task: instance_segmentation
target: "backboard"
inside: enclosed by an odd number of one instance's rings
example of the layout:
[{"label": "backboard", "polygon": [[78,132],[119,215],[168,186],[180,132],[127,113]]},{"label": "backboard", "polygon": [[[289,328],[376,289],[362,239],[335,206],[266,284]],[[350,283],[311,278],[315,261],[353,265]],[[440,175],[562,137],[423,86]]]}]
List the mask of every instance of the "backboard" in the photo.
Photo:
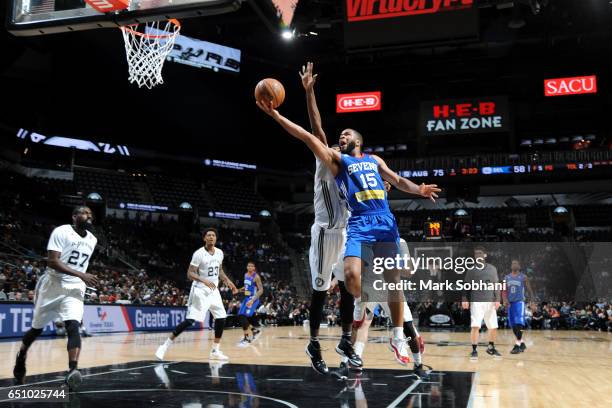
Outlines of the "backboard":
[{"label": "backboard", "polygon": [[100,13],[87,4],[84,0],[7,0],[9,7],[7,15],[7,30],[17,36],[31,36],[78,30],[85,30],[152,21],[171,18],[184,18],[218,14],[234,11],[239,8],[242,0],[131,0],[129,8],[124,11],[113,13]]}]

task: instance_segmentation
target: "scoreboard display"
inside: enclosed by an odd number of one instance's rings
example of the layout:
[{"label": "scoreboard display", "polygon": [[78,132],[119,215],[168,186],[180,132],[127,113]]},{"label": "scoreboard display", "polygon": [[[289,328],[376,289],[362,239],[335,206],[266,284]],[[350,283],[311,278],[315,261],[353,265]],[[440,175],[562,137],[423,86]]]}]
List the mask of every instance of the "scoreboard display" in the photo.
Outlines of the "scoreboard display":
[{"label": "scoreboard display", "polygon": [[426,221],[424,224],[424,234],[426,240],[438,240],[442,239],[442,223],[439,221]]}]

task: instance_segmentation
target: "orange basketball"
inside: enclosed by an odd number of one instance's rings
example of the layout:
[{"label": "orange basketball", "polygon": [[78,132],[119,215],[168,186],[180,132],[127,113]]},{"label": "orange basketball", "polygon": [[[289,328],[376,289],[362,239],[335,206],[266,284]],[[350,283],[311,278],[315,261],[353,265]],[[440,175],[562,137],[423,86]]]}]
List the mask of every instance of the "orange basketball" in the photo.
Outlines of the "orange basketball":
[{"label": "orange basketball", "polygon": [[254,94],[257,101],[263,101],[267,102],[272,101],[274,108],[278,108],[283,102],[285,97],[285,90],[282,84],[278,80],[271,78],[265,78],[256,85]]}]

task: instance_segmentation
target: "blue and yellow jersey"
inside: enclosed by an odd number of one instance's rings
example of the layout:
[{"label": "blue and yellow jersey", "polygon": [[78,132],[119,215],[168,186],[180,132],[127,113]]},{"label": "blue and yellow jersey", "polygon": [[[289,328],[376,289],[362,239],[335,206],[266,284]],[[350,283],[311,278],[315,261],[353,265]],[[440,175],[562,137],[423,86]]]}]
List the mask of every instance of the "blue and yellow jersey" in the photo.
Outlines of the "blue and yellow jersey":
[{"label": "blue and yellow jersey", "polygon": [[336,177],[336,181],[339,187],[340,193],[346,202],[348,208],[352,216],[365,215],[390,214],[386,193],[383,182],[378,170],[379,164],[372,156],[365,154],[359,158],[344,154],[341,154],[341,169]]}]

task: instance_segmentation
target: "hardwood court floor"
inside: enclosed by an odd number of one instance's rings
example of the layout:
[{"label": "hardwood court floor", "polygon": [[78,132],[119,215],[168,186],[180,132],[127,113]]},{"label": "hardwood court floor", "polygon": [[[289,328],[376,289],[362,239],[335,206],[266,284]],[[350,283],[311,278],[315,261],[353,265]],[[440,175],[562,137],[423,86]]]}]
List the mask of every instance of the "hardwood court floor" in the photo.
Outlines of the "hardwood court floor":
[{"label": "hardwood court floor", "polygon": [[[508,354],[514,341],[511,331],[500,331],[496,344],[503,357],[497,360],[485,353],[483,333],[478,362],[469,361],[469,333],[441,332],[423,332],[427,346],[423,362],[433,367],[436,372],[475,372],[473,387],[471,388],[469,405],[476,407],[611,407],[612,401],[612,335],[607,333],[572,331],[528,331],[526,335],[528,348],[525,353],[514,355]],[[303,350],[309,335],[304,327],[275,327],[265,328],[260,338],[249,347],[237,347],[242,334],[241,330],[229,330],[225,332],[221,348],[230,358],[230,363],[266,366],[308,366],[309,362]],[[168,333],[130,333],[124,334],[100,335],[84,339],[79,367],[86,368],[154,360],[153,354],[156,348],[166,337]],[[28,375],[58,372],[67,369],[66,339],[37,340],[28,353]],[[166,360],[200,363],[207,363],[213,332],[204,330],[183,333],[166,353]],[[396,363],[385,345],[388,331],[372,329],[364,357],[365,367],[409,371]],[[12,367],[19,343],[15,341],[0,342],[0,379],[12,378]],[[337,328],[321,329],[321,343],[324,349],[324,356],[331,369],[340,361],[334,349],[340,332]],[[465,406],[469,403],[457,401],[453,406]],[[434,406],[430,398],[427,406]]]}]

